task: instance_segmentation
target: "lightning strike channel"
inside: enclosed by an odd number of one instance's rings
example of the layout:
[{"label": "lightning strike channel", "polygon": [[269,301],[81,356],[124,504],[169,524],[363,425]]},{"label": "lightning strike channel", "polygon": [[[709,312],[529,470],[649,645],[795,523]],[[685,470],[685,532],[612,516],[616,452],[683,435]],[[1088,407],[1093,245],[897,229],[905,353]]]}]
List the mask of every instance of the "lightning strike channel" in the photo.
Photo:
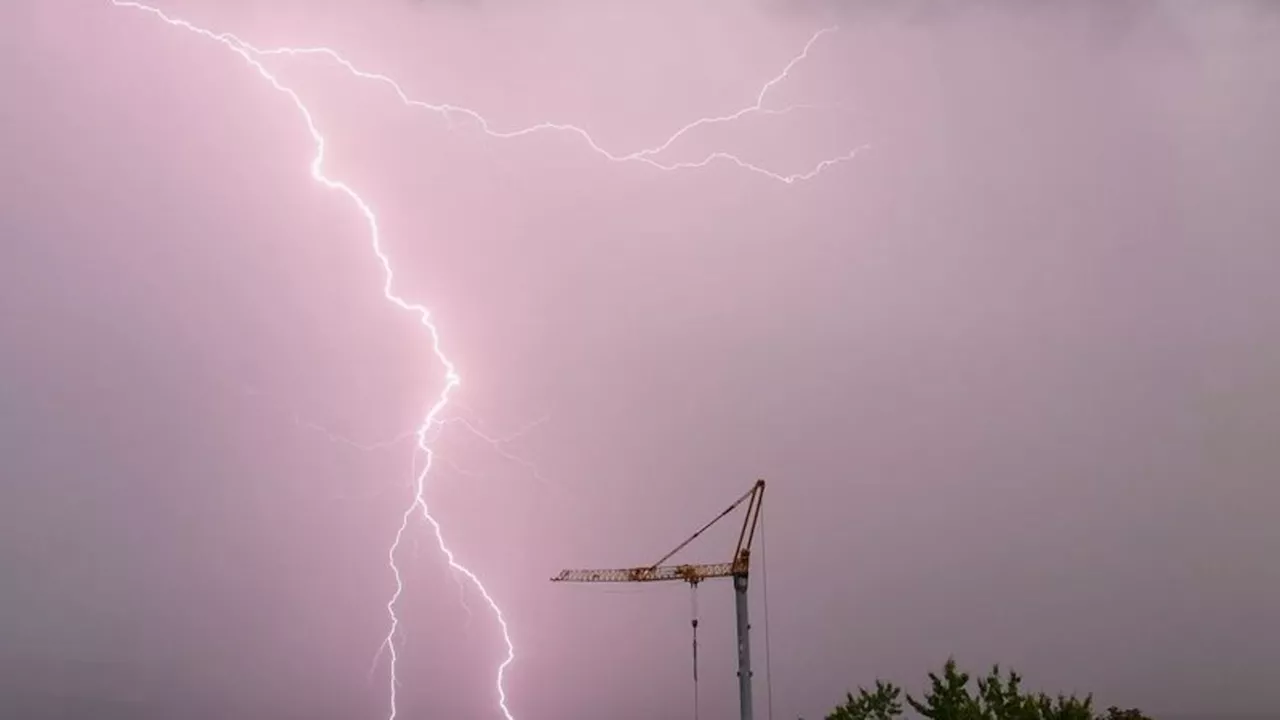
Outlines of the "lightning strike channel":
[{"label": "lightning strike channel", "polygon": [[[460,562],[445,539],[440,522],[432,514],[425,497],[426,481],[437,457],[430,441],[447,424],[457,423],[489,443],[507,459],[520,463],[540,478],[535,467],[502,448],[506,441],[489,436],[467,421],[441,417],[462,380],[457,368],[442,349],[440,334],[427,307],[406,299],[395,291],[396,277],[391,259],[384,248],[377,215],[372,208],[351,186],[324,174],[327,142],[305,101],[262,63],[264,57],[317,55],[328,58],[358,78],[388,85],[404,105],[431,111],[451,121],[455,115],[471,119],[488,137],[514,139],[544,132],[568,133],[580,137],[593,152],[614,163],[636,162],[664,171],[702,168],[721,161],[786,184],[810,180],[831,167],[853,159],[866,145],[820,162],[804,173],[782,174],[757,165],[728,152],[711,152],[698,161],[664,162],[656,159],[683,137],[698,128],[735,121],[752,114],[780,115],[814,106],[794,105],[775,110],[764,107],[769,91],[785,80],[823,35],[836,31],[835,27],[818,30],[781,72],[763,85],[754,103],[727,115],[702,117],[680,128],[656,146],[625,154],[611,152],[599,144],[586,129],[573,124],[545,122],[514,130],[495,130],[487,118],[474,109],[448,104],[433,104],[411,98],[397,82],[386,75],[362,70],[333,49],[323,47],[259,49],[230,33],[219,33],[172,16],[158,8],[131,0],[109,0],[112,6],[145,12],[168,24],[221,44],[244,60],[262,78],[290,100],[302,118],[316,150],[309,167],[312,179],[327,189],[347,196],[367,222],[371,248],[383,271],[382,295],[392,305],[415,316],[427,333],[434,358],[444,370],[443,387],[429,403],[420,426],[411,434],[424,460],[413,476],[412,498],[400,516],[400,522],[386,555],[396,588],[386,604],[390,627],[374,658],[375,664],[383,651],[389,656],[389,720],[397,718],[398,656],[395,641],[401,625],[396,608],[405,588],[396,558],[412,519],[418,514],[431,527],[439,550],[456,576],[464,577],[481,595],[500,628],[506,653],[496,672],[495,686],[500,710],[505,720],[514,720],[505,689],[505,675],[515,658],[515,648],[504,613],[478,576]],[[316,426],[333,440],[343,441],[361,450],[373,450],[407,438],[369,447],[335,436]]]},{"label": "lightning strike channel", "polygon": [[385,645],[390,661],[390,720],[398,715],[396,666],[398,658],[393,640],[400,623],[395,607],[405,588],[395,557],[412,517],[419,512],[432,529],[439,548],[452,570],[467,578],[479,592],[497,620],[507,652],[497,671],[496,686],[500,710],[506,720],[515,720],[508,706],[504,682],[506,670],[515,659],[515,649],[504,614],[479,577],[459,562],[444,538],[441,525],[431,513],[425,498],[425,481],[430,472],[434,452],[427,440],[430,429],[437,423],[453,392],[460,386],[461,378],[454,364],[441,349],[440,336],[427,307],[406,300],[394,291],[395,273],[390,259],[384,250],[377,217],[371,206],[350,186],[326,176],[323,171],[327,143],[308,107],[296,92],[282,83],[247,47],[240,44],[231,36],[213,32],[168,15],[159,9],[137,3],[111,0],[114,6],[131,8],[151,13],[170,25],[187,30],[222,44],[242,58],[275,89],[288,97],[302,116],[316,149],[310,168],[312,179],[326,188],[347,196],[365,218],[369,228],[372,249],[384,271],[383,296],[393,305],[416,316],[429,335],[434,356],[445,370],[444,386],[428,409],[416,434],[419,448],[426,459],[415,478],[412,501],[402,514],[400,525],[388,550],[388,564],[394,576],[395,590],[386,607],[391,622]]}]

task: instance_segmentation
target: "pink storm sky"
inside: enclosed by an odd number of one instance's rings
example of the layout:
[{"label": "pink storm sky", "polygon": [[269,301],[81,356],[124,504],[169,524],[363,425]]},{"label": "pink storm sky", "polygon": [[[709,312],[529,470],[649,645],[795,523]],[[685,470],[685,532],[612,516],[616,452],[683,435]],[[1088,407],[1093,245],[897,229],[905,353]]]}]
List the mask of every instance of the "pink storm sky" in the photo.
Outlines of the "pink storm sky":
[{"label": "pink storm sky", "polygon": [[[325,45],[400,82],[413,97],[477,109],[500,131],[547,121],[574,123],[620,154],[656,145],[688,121],[745,108],[818,29],[838,24],[768,97],[769,107],[816,106],[697,129],[662,156],[675,163],[725,151],[788,175],[866,144],[870,149],[806,182],[787,185],[725,163],[675,172],[606,161],[572,133],[494,140],[468,120],[404,107],[386,86],[358,80],[323,58],[271,58],[268,66],[307,103],[329,141],[328,174],[352,185],[378,214],[401,295],[429,306],[464,381],[448,414],[507,442],[495,447],[457,424],[444,426],[426,495],[451,544],[504,607],[518,654],[506,680],[510,707],[521,720],[680,717],[691,713],[688,588],[556,586],[546,580],[562,568],[648,564],[764,476],[767,562],[753,577],[758,702],[780,718],[818,717],[853,687],[884,676],[914,689],[952,653],[967,665],[1012,664],[1038,689],[1094,691],[1100,700],[1161,713],[1259,711],[1280,703],[1273,677],[1280,602],[1280,445],[1280,202],[1280,12],[1264,2],[969,2],[703,2],[234,2],[155,0],[166,11],[261,46]],[[378,445],[415,428],[444,375],[414,317],[387,304],[367,228],[352,202],[308,177],[314,146],[295,107],[226,47],[104,0],[9,0],[0,12],[0,577],[0,708],[10,717],[385,718],[388,548],[412,490],[412,441]],[[426,525],[413,525],[401,549],[400,718],[499,718],[493,675],[504,650],[492,613],[444,564]],[[732,717],[737,707],[731,592],[723,582],[699,590],[703,717]],[[691,547],[690,560],[727,561],[732,537]],[[764,673],[764,567],[767,571],[770,673]]]}]

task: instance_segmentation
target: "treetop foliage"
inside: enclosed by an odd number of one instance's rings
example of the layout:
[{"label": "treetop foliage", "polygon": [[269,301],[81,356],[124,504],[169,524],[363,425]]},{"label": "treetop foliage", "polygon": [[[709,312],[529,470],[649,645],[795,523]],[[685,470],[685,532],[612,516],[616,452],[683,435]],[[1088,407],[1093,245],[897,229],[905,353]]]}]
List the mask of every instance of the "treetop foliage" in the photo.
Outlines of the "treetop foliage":
[{"label": "treetop foliage", "polygon": [[929,720],[1152,720],[1139,710],[1110,707],[1104,712],[1095,713],[1091,694],[1083,697],[1059,695],[1054,697],[1041,693],[1023,692],[1021,676],[1012,671],[1003,674],[999,666],[994,666],[986,676],[977,680],[975,689],[971,689],[970,674],[960,671],[954,659],[948,659],[940,674],[929,672],[930,687],[919,699],[904,693],[900,687],[878,679],[873,690],[858,687],[858,694],[848,693],[846,701],[832,710],[824,720],[892,720],[902,717],[908,707],[920,716]]}]

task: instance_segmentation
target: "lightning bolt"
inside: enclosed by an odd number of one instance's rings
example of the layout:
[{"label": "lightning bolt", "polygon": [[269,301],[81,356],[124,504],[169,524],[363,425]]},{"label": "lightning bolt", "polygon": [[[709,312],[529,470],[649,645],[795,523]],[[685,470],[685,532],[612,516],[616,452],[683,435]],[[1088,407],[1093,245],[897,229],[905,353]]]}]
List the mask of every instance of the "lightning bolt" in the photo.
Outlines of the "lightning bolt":
[{"label": "lightning bolt", "polygon": [[442,350],[441,337],[428,308],[397,293],[393,263],[384,248],[378,218],[370,205],[350,186],[324,174],[327,142],[310,110],[297,92],[284,84],[262,61],[271,56],[323,56],[359,79],[386,84],[404,105],[431,111],[451,121],[456,115],[470,119],[488,136],[501,139],[513,139],[544,132],[566,133],[578,136],[593,152],[614,163],[639,163],[662,171],[691,170],[722,161],[787,185],[811,179],[827,169],[854,158],[866,145],[820,162],[806,172],[783,175],[726,152],[713,152],[698,161],[663,162],[658,157],[696,128],[731,122],[752,114],[782,114],[813,106],[795,105],[780,109],[765,108],[766,96],[806,57],[818,39],[837,28],[819,29],[781,72],[763,85],[754,103],[730,114],[700,118],[680,128],[659,145],[626,154],[612,152],[599,145],[587,130],[572,124],[545,122],[514,130],[496,130],[485,116],[472,109],[449,104],[433,104],[411,98],[397,82],[388,76],[361,69],[334,50],[326,47],[287,47],[260,49],[230,33],[212,31],[171,15],[158,8],[130,0],[109,0],[112,6],[145,12],[168,24],[223,45],[244,60],[262,78],[290,100],[302,118],[315,146],[315,153],[309,167],[312,180],[349,198],[367,222],[371,249],[383,269],[382,296],[394,306],[417,317],[428,336],[433,355],[444,371],[444,386],[429,402],[421,423],[412,434],[424,461],[414,474],[411,500],[400,516],[400,522],[387,553],[388,566],[394,578],[395,588],[386,605],[390,627],[377,653],[387,652],[390,666],[389,720],[397,718],[397,653],[395,639],[401,622],[395,608],[405,589],[396,557],[413,517],[420,516],[432,529],[438,547],[452,570],[465,579],[479,592],[500,627],[506,654],[497,668],[495,684],[499,708],[505,720],[513,720],[505,687],[506,674],[515,658],[515,647],[505,615],[478,575],[460,562],[445,539],[441,524],[432,513],[425,497],[426,482],[436,457],[431,441],[433,431],[455,421],[487,441],[509,460],[526,462],[501,450],[502,442],[483,433],[466,421],[441,417],[462,382],[457,367]]}]

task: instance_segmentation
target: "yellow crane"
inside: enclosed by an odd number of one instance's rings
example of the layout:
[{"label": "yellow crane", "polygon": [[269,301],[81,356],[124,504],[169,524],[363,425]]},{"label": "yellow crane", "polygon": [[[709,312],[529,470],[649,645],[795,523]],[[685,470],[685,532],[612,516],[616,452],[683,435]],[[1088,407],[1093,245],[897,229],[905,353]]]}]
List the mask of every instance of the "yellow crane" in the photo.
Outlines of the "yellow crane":
[{"label": "yellow crane", "polygon": [[[720,578],[732,578],[734,587],[738,648],[738,670],[741,719],[753,720],[752,695],[752,677],[750,653],[748,602],[747,593],[751,546],[759,519],[766,481],[760,479],[744,494],[718,515],[652,565],[618,569],[564,570],[550,580],[554,582],[604,583],[682,581],[694,588],[705,580]],[[707,564],[664,564],[718,522],[745,503],[746,510],[735,551],[730,562]],[[692,622],[694,630],[694,675],[696,688],[697,644],[696,637],[697,621],[696,614]]]}]

